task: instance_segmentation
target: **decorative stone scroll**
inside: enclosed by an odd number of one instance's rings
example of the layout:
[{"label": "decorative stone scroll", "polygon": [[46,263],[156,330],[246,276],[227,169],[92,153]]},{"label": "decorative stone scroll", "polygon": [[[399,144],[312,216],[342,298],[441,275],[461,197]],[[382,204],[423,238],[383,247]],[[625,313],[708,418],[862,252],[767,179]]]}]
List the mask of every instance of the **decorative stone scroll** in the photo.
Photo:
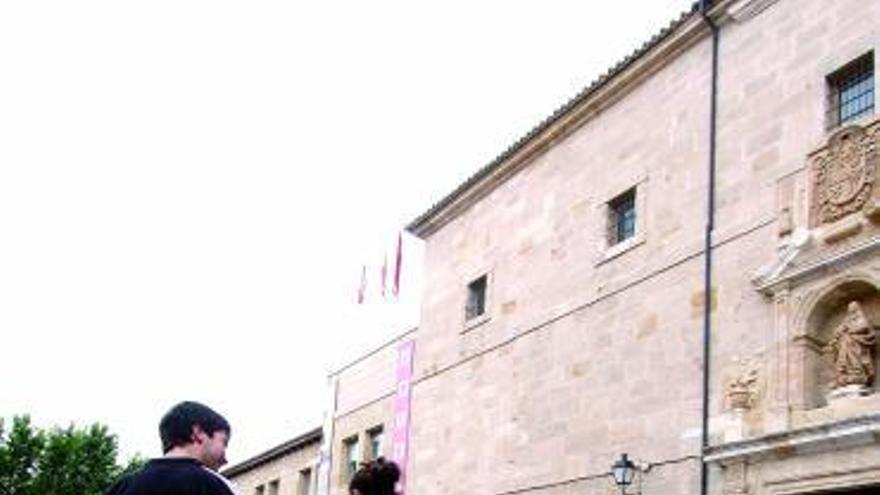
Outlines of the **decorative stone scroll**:
[{"label": "decorative stone scroll", "polygon": [[866,207],[873,196],[878,166],[877,135],[878,128],[867,129],[856,124],[844,128],[834,134],[829,140],[828,146],[816,154],[812,159],[813,189],[811,205],[811,225],[815,227],[834,222],[848,215],[859,211]]},{"label": "decorative stone scroll", "polygon": [[832,385],[835,388],[854,386],[866,387],[872,384],[875,376],[874,356],[877,340],[876,331],[869,321],[858,301],[853,301],[848,304],[846,313],[842,322],[835,328],[825,349],[830,355],[832,361],[834,381]]}]

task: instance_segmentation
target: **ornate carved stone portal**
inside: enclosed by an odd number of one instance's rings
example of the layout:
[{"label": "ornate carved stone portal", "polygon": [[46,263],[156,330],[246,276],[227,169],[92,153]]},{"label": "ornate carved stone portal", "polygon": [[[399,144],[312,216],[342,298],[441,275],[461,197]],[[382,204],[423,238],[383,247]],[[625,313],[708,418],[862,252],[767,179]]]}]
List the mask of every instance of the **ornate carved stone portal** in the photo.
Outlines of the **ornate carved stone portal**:
[{"label": "ornate carved stone portal", "polygon": [[849,126],[835,133],[829,140],[829,145],[817,153],[812,159],[813,191],[811,206],[811,223],[814,227],[834,222],[850,214],[863,210],[873,196],[875,179],[878,168],[878,156],[876,140],[878,128],[867,129],[860,126]]},{"label": "ornate carved stone portal", "polygon": [[875,376],[874,356],[877,339],[875,329],[870,323],[858,301],[853,301],[848,304],[843,321],[834,329],[826,348],[831,358],[833,382],[832,388],[848,387],[852,385],[866,387],[872,384]]}]

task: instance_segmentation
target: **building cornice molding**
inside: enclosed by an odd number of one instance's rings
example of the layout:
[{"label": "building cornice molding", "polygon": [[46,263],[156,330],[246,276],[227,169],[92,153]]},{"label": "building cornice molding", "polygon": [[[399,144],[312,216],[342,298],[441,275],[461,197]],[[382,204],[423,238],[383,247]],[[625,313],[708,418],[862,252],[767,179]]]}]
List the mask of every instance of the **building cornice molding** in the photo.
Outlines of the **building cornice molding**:
[{"label": "building cornice molding", "polygon": [[736,22],[744,22],[756,16],[774,4],[779,0],[741,0],[732,3],[728,9],[728,13]]},{"label": "building cornice molding", "polygon": [[771,295],[781,287],[788,287],[794,283],[832,267],[839,266],[843,263],[852,260],[874,253],[880,248],[880,237],[872,237],[843,251],[834,253],[808,262],[799,267],[792,267],[794,262],[807,248],[807,244],[796,244],[781,254],[779,259],[770,267],[766,268],[763,272],[754,276],[752,280],[757,290],[766,295]]},{"label": "building cornice molding", "polygon": [[712,446],[707,449],[705,457],[706,462],[729,463],[775,456],[786,457],[800,453],[816,453],[835,449],[844,446],[850,447],[861,444],[868,445],[880,442],[880,413],[800,429],[777,433],[756,438]]},{"label": "building cornice molding", "polygon": [[234,477],[277,459],[287,454],[305,447],[312,444],[318,444],[322,438],[322,428],[319,427],[311,430],[301,435],[265,451],[228,468],[224,469],[221,474],[225,477],[229,478]]}]

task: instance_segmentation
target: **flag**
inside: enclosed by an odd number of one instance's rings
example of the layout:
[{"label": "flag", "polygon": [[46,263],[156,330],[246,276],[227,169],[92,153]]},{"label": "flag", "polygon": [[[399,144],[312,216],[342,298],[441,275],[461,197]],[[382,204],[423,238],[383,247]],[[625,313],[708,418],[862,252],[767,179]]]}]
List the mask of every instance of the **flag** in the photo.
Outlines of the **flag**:
[{"label": "flag", "polygon": [[358,304],[363,304],[365,299],[367,282],[367,276],[366,265],[362,265],[362,271],[360,285],[358,290],[358,294],[357,299]]},{"label": "flag", "polygon": [[396,257],[395,261],[394,276],[392,292],[395,297],[399,296],[400,286],[400,280],[402,264],[402,233],[399,232],[398,236]]}]

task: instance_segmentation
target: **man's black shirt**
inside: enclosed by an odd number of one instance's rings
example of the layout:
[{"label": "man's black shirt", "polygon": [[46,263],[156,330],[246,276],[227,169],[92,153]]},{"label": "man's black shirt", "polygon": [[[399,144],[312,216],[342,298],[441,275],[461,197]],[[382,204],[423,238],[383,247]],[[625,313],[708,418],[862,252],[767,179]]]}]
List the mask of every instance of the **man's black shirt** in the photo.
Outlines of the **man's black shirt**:
[{"label": "man's black shirt", "polygon": [[191,458],[159,458],[148,461],[141,470],[119,481],[109,490],[108,495],[235,495],[225,480],[218,475],[209,470],[196,460]]}]

